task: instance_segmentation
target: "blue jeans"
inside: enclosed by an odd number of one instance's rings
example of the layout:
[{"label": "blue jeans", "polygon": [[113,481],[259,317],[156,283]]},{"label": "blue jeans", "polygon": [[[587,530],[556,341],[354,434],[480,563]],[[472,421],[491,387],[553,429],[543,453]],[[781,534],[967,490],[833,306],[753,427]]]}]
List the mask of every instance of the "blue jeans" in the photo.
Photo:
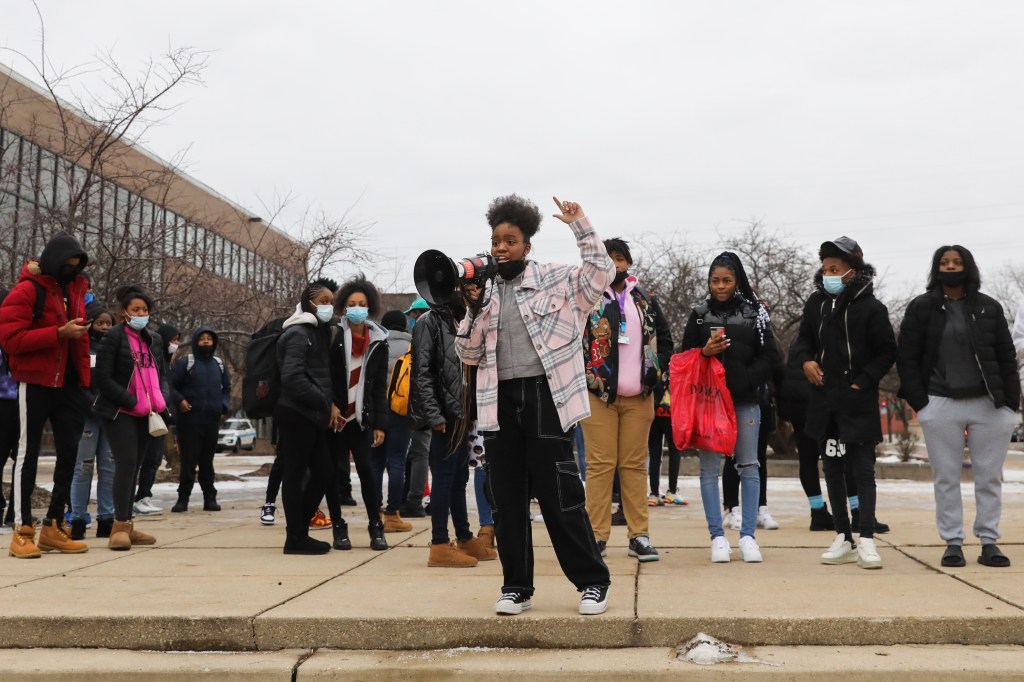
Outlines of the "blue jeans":
[{"label": "blue jeans", "polygon": [[[371,462],[373,469],[374,479],[383,496],[383,477],[386,469],[388,475],[388,483],[385,512],[389,514],[396,513],[401,505],[404,485],[406,460],[412,434],[402,422],[387,428],[384,444],[379,447],[371,449]],[[393,414],[391,418],[397,422],[397,417]]]},{"label": "blue jeans", "polygon": [[494,522],[491,507],[486,497],[485,488],[487,476],[486,469],[482,466],[477,466],[474,470],[474,483],[476,500],[478,509],[479,525],[481,526],[494,525]]},{"label": "blue jeans", "polygon": [[432,482],[431,493],[432,544],[445,544],[449,543],[448,520],[450,513],[457,540],[468,540],[474,537],[469,525],[466,492],[469,474],[469,452],[465,444],[460,444],[454,453],[449,454],[450,438],[448,434],[433,430],[430,444],[429,463]]},{"label": "blue jeans", "polygon": [[576,458],[580,474],[581,480],[586,481],[586,468],[585,445],[583,432],[583,428],[576,428],[574,432],[574,445],[576,453]]},{"label": "blue jeans", "polygon": [[84,519],[88,508],[94,468],[98,471],[97,496],[97,518],[110,519],[114,517],[113,491],[114,463],[110,445],[106,435],[96,419],[91,418],[86,421],[78,447],[77,456],[71,487],[72,519]]},{"label": "blue jeans", "polygon": [[[740,536],[754,537],[759,502],[760,486],[757,452],[758,437],[760,426],[760,406],[754,403],[735,405],[737,421],[737,439],[733,456],[733,463],[740,477],[741,508],[742,518]],[[700,450],[699,454],[700,464],[700,488],[702,501],[711,539],[725,535],[722,526],[722,511],[719,488],[719,478],[723,454]]]}]

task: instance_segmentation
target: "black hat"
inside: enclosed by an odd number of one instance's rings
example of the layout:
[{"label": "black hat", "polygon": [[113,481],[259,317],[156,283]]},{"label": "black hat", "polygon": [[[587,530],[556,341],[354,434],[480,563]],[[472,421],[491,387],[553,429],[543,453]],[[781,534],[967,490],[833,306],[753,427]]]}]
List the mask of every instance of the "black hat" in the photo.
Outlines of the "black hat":
[{"label": "black hat", "polygon": [[854,240],[846,236],[841,236],[831,241],[827,241],[822,243],[820,250],[824,251],[831,247],[838,250],[844,254],[856,258],[863,258],[863,252],[858,243]]},{"label": "black hat", "polygon": [[398,310],[392,310],[385,313],[381,319],[381,326],[389,330],[402,332],[407,331],[408,325],[408,321],[404,313]]}]

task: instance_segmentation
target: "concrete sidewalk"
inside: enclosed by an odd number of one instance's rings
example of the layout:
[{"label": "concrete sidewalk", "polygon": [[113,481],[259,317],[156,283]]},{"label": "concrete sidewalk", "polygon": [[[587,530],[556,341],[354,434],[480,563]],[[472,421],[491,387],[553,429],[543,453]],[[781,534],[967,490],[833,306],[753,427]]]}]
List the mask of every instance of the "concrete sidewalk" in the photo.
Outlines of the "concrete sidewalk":
[{"label": "concrete sidewalk", "polygon": [[[808,532],[806,501],[795,479],[771,479],[769,504],[782,529],[757,532],[765,563],[743,564],[737,549],[730,564],[710,564],[707,533],[695,479],[681,481],[690,506],[651,508],[651,539],[661,552],[661,561],[642,565],[626,555],[626,528],[613,528],[607,561],[613,575],[610,609],[599,617],[577,615],[578,594],[561,574],[541,523],[533,524],[537,555],[535,608],[519,617],[497,617],[491,611],[502,582],[499,562],[485,562],[473,569],[438,569],[426,567],[429,519],[413,519],[413,532],[388,535],[392,550],[371,552],[362,508],[345,508],[355,549],[316,557],[283,556],[283,513],[274,528],[257,523],[265,478],[222,487],[223,513],[192,512],[137,519],[140,528],[157,536],[158,545],[123,553],[106,550],[106,541],[89,537],[90,552],[80,555],[47,554],[35,561],[0,557],[0,677],[12,672],[12,647],[84,647],[165,651],[260,652],[254,660],[288,662],[288,670],[312,650],[352,650],[351,660],[395,661],[365,650],[559,649],[658,648],[662,653],[702,631],[729,642],[766,646],[872,647],[907,644],[994,646],[1024,667],[1019,646],[1024,644],[1024,483],[1012,481],[1004,486],[1003,548],[1014,564],[1005,570],[978,566],[976,543],[965,547],[968,567],[948,570],[938,566],[943,547],[935,532],[930,484],[902,481],[879,482],[879,516],[893,527],[892,533],[877,537],[885,568],[866,572],[855,565],[823,566],[817,559],[834,535]],[[967,527],[973,519],[973,486],[964,484]],[[255,469],[253,458],[225,458],[240,471]],[[174,486],[163,485],[156,497],[169,508]],[[735,548],[738,533],[728,533]]]}]

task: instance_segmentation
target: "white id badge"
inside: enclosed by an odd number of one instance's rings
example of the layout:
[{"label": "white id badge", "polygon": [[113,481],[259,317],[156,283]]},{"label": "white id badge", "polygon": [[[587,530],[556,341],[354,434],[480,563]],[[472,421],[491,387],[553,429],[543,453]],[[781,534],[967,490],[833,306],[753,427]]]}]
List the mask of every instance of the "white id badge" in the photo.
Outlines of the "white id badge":
[{"label": "white id badge", "polygon": [[90,365],[91,369],[96,367],[97,357],[96,355],[90,355]]},{"label": "white id badge", "polygon": [[629,337],[621,334],[618,340],[619,344],[623,345],[627,345],[631,342],[630,341]]}]

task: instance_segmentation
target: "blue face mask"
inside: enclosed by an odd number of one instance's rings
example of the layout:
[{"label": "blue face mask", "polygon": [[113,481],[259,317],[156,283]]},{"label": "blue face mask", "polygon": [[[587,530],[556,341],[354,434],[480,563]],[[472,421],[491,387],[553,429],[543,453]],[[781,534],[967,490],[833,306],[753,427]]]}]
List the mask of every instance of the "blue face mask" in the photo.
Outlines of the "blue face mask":
[{"label": "blue face mask", "polygon": [[334,309],[333,305],[317,305],[316,317],[320,323],[327,323],[332,320],[334,313]]},{"label": "blue face mask", "polygon": [[131,328],[137,331],[141,331],[147,327],[150,319],[148,315],[146,316],[130,316],[128,323]]},{"label": "blue face mask", "polygon": [[834,276],[823,276],[823,286],[826,292],[834,296],[841,294],[847,286],[843,281],[843,278],[853,270],[849,270],[842,275]]},{"label": "blue face mask", "polygon": [[368,318],[368,307],[355,306],[346,308],[346,316],[349,321],[354,324],[361,324]]},{"label": "blue face mask", "polygon": [[415,326],[416,320],[417,319],[409,317],[408,326],[410,332],[412,332]]}]

